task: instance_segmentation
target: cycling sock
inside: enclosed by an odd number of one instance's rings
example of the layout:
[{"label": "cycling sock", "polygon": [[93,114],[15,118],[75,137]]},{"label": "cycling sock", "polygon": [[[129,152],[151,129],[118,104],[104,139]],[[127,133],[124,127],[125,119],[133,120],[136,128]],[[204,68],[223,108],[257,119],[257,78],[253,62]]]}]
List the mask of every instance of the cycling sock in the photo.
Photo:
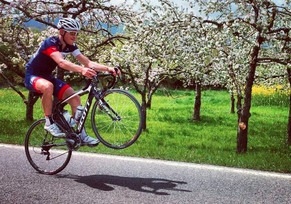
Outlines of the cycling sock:
[{"label": "cycling sock", "polygon": [[54,123],[53,122],[51,115],[48,116],[45,116],[45,121],[46,119],[45,124],[47,126],[48,126]]}]

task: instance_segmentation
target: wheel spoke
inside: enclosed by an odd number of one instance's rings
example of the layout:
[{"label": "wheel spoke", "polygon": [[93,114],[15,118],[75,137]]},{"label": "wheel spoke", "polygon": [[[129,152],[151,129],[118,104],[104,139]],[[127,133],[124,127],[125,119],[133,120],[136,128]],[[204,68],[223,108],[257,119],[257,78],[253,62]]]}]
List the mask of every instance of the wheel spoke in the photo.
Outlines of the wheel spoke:
[{"label": "wheel spoke", "polygon": [[[137,140],[141,133],[141,129],[142,119],[140,106],[138,102],[132,95],[125,91],[116,89],[111,90],[107,90],[104,94],[104,96],[101,103],[96,101],[93,107],[91,119],[93,130],[96,135],[101,142],[105,145],[111,148],[120,149],[125,148],[133,144]],[[115,120],[111,118],[117,118]]]},{"label": "wheel spoke", "polygon": [[26,135],[25,142],[25,150],[27,158],[29,162],[32,166],[35,169],[39,172],[45,174],[55,174],[59,172],[64,169],[67,165],[71,157],[71,150],[68,150],[65,139],[56,140],[53,136],[47,133],[43,128],[45,120],[41,119],[32,124],[28,131]]}]

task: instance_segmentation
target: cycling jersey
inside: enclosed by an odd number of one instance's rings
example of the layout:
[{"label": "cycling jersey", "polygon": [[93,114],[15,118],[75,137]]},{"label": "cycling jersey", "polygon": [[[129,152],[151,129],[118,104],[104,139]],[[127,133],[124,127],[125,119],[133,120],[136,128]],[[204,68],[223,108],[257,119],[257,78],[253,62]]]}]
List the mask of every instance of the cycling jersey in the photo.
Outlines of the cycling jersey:
[{"label": "cycling jersey", "polygon": [[64,57],[68,54],[70,54],[70,53],[75,57],[81,53],[77,46],[75,44],[73,45],[66,45],[66,46],[62,51],[62,45],[60,40],[58,37],[54,36],[55,37],[50,37],[48,38],[44,41],[42,43],[37,51],[26,65],[26,72],[32,75],[42,76],[46,77],[51,75],[54,69],[56,68],[57,64],[50,56],[51,53],[58,51],[62,53]]},{"label": "cycling jersey", "polygon": [[64,57],[68,54],[72,54],[75,57],[81,53],[76,45],[67,45],[62,51],[62,45],[60,39],[57,37],[50,37],[44,40],[37,51],[26,65],[25,84],[26,88],[31,91],[37,92],[41,93],[37,89],[35,85],[38,79],[43,78],[51,82],[54,86],[54,90],[53,95],[59,98],[59,100],[62,99],[63,94],[70,86],[64,82],[60,80],[53,77],[52,74],[53,70],[56,68],[57,64],[50,56],[53,52],[60,51]]}]

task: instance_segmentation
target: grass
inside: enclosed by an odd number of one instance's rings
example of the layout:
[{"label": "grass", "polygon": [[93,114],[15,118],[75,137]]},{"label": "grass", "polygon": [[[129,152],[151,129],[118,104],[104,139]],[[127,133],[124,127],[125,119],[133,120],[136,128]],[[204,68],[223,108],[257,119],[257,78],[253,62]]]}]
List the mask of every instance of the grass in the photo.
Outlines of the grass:
[{"label": "grass", "polygon": [[[191,120],[193,108],[194,91],[170,91],[171,97],[166,96],[161,90],[154,96],[152,104],[152,109],[148,110],[147,129],[133,146],[123,150],[113,150],[101,145],[96,148],[83,147],[78,151],[85,151],[109,154],[161,159],[177,161],[218,165],[225,166],[291,173],[291,147],[286,144],[287,137],[288,105],[282,106],[282,100],[288,101],[288,97],[281,97],[277,105],[272,97],[272,103],[268,105],[264,104],[270,96],[254,95],[249,126],[248,152],[244,154],[236,154],[236,145],[237,115],[230,113],[230,105],[229,94],[225,91],[218,91],[208,90],[203,92],[202,96],[201,121],[194,122]],[[1,113],[0,124],[1,128],[0,133],[0,143],[23,144],[26,132],[31,122],[25,121],[25,106],[21,99],[16,93],[9,89],[0,89],[0,95]],[[39,100],[35,106],[34,118],[41,118],[42,116]]]}]

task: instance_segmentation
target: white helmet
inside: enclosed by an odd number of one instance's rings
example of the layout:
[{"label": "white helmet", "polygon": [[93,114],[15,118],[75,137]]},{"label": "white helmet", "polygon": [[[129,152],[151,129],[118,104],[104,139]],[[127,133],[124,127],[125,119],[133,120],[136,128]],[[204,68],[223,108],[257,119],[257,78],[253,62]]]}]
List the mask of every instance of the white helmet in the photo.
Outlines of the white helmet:
[{"label": "white helmet", "polygon": [[81,28],[80,24],[77,20],[70,18],[64,18],[60,19],[57,25],[58,30],[59,29],[63,29],[67,31],[79,31]]}]

